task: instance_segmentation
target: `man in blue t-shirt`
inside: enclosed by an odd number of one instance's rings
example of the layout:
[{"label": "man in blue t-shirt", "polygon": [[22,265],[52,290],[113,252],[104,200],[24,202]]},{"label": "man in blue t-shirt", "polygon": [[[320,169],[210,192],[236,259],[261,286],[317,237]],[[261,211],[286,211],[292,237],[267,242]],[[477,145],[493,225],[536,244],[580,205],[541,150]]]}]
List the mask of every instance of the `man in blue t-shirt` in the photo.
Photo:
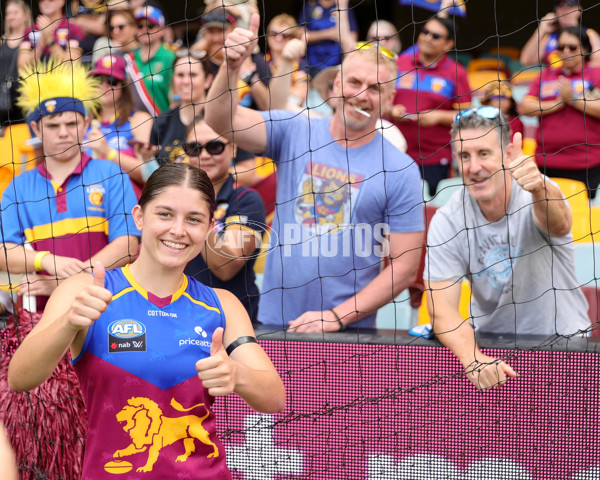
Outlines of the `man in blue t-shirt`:
[{"label": "man in blue t-shirt", "polygon": [[[228,51],[227,63],[219,70],[209,94],[206,109],[206,120],[220,135],[235,136],[236,144],[250,151],[274,158],[278,168],[277,204],[259,308],[259,321],[272,328],[289,328],[299,332],[339,331],[351,324],[356,327],[375,327],[375,312],[410,285],[416,276],[423,242],[423,206],[419,171],[410,158],[393,147],[375,128],[382,110],[390,106],[394,93],[395,63],[374,47],[359,49],[347,55],[334,85],[334,96],[338,101],[333,118],[315,119],[282,111],[258,112],[238,106],[225,91],[236,82],[242,64],[256,43],[259,17],[253,16],[249,30],[236,28],[225,41]],[[381,269],[384,260],[389,262]]]}]

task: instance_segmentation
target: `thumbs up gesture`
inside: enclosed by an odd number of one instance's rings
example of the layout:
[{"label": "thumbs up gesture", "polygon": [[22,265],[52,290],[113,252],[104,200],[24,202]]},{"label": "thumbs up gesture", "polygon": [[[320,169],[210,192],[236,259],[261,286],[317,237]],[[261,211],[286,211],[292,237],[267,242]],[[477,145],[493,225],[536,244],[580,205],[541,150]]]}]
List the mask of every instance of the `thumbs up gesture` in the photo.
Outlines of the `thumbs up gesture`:
[{"label": "thumbs up gesture", "polygon": [[101,262],[94,263],[94,277],[91,284],[88,285],[77,294],[72,304],[67,317],[69,323],[74,330],[80,330],[87,328],[93,324],[107,308],[112,300],[112,293],[104,287],[105,274],[105,270]]},{"label": "thumbs up gesture", "polygon": [[224,48],[227,65],[230,70],[238,70],[246,58],[250,56],[254,48],[258,41],[258,31],[260,23],[260,15],[255,13],[251,16],[249,29],[245,29],[238,27],[233,30],[226,38]]},{"label": "thumbs up gesture", "polygon": [[509,146],[507,152],[508,162],[508,167],[512,177],[516,180],[520,187],[529,192],[534,193],[544,191],[545,187],[545,183],[542,175],[538,168],[534,158],[523,154],[522,147],[522,133],[515,133],[513,137],[513,142]]},{"label": "thumbs up gesture", "polygon": [[196,368],[198,372],[198,376],[202,382],[203,386],[208,389],[209,394],[213,396],[225,396],[233,392],[236,384],[236,375],[237,369],[236,364],[226,353],[223,343],[224,328],[220,327],[214,331],[210,352],[210,357],[199,360],[196,364]]}]

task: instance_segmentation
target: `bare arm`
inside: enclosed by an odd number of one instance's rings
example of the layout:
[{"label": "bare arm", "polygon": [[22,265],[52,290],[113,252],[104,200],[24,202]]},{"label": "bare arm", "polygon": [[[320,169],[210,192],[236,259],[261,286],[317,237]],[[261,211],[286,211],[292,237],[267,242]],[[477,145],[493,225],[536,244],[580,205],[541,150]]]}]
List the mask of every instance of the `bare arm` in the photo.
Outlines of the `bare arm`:
[{"label": "bare arm", "polygon": [[283,383],[268,356],[257,343],[245,343],[234,349],[229,357],[224,349],[237,339],[244,336],[256,336],[244,307],[230,291],[216,290],[226,317],[226,326],[225,333],[220,327],[215,331],[211,348],[211,356],[200,360],[196,364],[198,375],[204,386],[212,396],[225,396],[233,392],[240,396],[251,408],[263,413],[274,413],[281,412],[285,406],[285,391]]},{"label": "bare arm", "polygon": [[560,98],[549,100],[541,100],[533,96],[527,95],[522,100],[519,107],[519,112],[523,115],[533,117],[538,117],[543,114],[546,115],[558,112],[566,106],[566,101]]},{"label": "bare arm", "polygon": [[277,70],[273,72],[273,76],[270,83],[271,97],[271,109],[279,109],[298,110],[298,107],[305,102],[308,91],[306,82],[295,86],[293,93],[298,99],[299,104],[289,104],[288,101],[292,92],[292,77],[295,65],[299,62],[300,58],[304,56],[306,49],[304,42],[295,38],[288,41],[284,47],[282,53],[282,58],[277,66]]},{"label": "bare arm", "polygon": [[254,153],[263,153],[267,145],[266,128],[262,117],[258,112],[237,105],[237,84],[242,64],[246,58],[250,56],[258,38],[259,15],[254,14],[251,19],[251,30],[236,28],[227,38],[225,43],[226,53],[226,60],[221,66],[207,95],[207,102],[205,108],[205,120],[218,134],[223,135],[233,141],[240,147]]},{"label": "bare arm", "polygon": [[231,280],[242,268],[247,262],[255,251],[260,241],[260,236],[258,232],[247,227],[235,225],[226,228],[223,237],[211,230],[207,238],[205,247],[202,251],[202,255],[212,274],[223,281]]},{"label": "bare arm", "polygon": [[558,187],[546,181],[539,170],[533,157],[524,155],[522,151],[522,133],[516,133],[513,138],[513,142],[507,150],[508,163],[511,174],[521,188],[531,193],[533,202],[533,216],[536,226],[545,234],[550,236],[559,237],[566,235],[571,229],[572,223],[572,214],[569,206]]},{"label": "bare arm", "polygon": [[476,385],[478,389],[487,389],[503,385],[508,377],[513,377],[517,376],[512,368],[504,362],[484,354],[480,351],[475,339],[474,331],[470,324],[460,316],[458,308],[461,288],[460,282],[444,281],[440,282],[428,282],[428,309],[436,337],[442,344],[452,351],[461,363],[470,381]]},{"label": "bare arm", "polygon": [[[26,249],[23,246],[7,242],[3,245],[4,251],[0,258],[0,268],[11,273],[26,273],[35,271],[35,257],[37,252],[32,250]],[[52,275],[56,275],[59,280],[84,271],[90,264],[74,258],[48,254],[41,259],[41,268]]]},{"label": "bare arm", "polygon": [[116,238],[94,255],[91,258],[87,263],[88,265],[93,264],[99,261],[109,269],[120,267],[132,262],[137,255],[138,249],[138,237],[131,235],[125,235]]},{"label": "bare arm", "polygon": [[[389,235],[390,253],[390,264],[384,269],[360,291],[333,309],[344,325],[350,325],[375,312],[384,305],[390,302],[401,292],[412,284],[416,278],[423,244],[423,232],[416,232],[412,233],[393,233]],[[298,332],[317,332],[338,331],[340,327],[334,314],[330,311],[317,312],[309,310],[290,323],[290,328]]]},{"label": "bare arm", "polygon": [[555,31],[556,27],[556,15],[552,12],[548,12],[540,21],[539,26],[521,50],[520,62],[524,65],[536,65],[543,62],[545,49],[548,41],[548,35]]},{"label": "bare arm", "polygon": [[79,354],[88,327],[105,311],[112,298],[112,294],[104,288],[104,270],[100,264],[96,264],[96,276],[83,274],[69,278],[58,287],[48,301],[41,320],[27,336],[15,353],[9,365],[8,382],[11,389],[17,391],[29,390],[43,383],[52,373],[70,346],[73,357]]}]

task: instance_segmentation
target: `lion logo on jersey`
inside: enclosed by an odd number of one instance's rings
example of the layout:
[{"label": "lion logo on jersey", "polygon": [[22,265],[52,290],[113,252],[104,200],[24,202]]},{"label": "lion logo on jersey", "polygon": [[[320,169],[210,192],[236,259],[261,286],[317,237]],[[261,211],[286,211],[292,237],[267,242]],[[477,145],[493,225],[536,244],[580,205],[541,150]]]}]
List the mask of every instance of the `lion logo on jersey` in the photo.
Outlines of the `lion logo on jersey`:
[{"label": "lion logo on jersey", "polygon": [[[218,447],[210,440],[209,435],[201,423],[208,417],[209,413],[207,407],[204,416],[188,415],[173,418],[165,416],[155,401],[142,397],[132,397],[116,416],[118,421],[125,424],[122,428],[131,436],[132,443],[125,448],[115,451],[114,458],[120,458],[148,451],[148,458],[145,465],[137,469],[138,472],[147,472],[152,470],[162,448],[181,440],[185,449],[185,453],[177,457],[175,461],[184,462],[195,450],[194,439],[208,446],[212,447],[213,451],[206,458],[219,457]],[[173,398],[170,405],[178,411],[185,412],[204,406],[203,402],[188,408],[184,408]]]},{"label": "lion logo on jersey", "polygon": [[352,215],[352,197],[358,193],[362,179],[362,175],[354,175],[350,177],[346,170],[321,164],[314,164],[311,171],[308,167],[301,180],[298,191],[298,197],[295,203],[295,213],[296,221],[307,229],[326,226],[329,231],[333,227],[350,223]]}]

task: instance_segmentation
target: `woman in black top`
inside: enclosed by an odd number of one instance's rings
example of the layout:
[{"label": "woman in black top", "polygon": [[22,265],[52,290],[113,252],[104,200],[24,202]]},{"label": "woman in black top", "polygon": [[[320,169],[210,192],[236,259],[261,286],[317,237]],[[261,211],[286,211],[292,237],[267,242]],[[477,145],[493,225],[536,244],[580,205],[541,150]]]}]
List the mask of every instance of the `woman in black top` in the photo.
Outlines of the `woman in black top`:
[{"label": "woman in black top", "polygon": [[4,28],[4,32],[0,40],[0,120],[2,127],[14,123],[23,121],[22,115],[19,109],[14,106],[18,75],[17,68],[17,60],[19,51],[19,47],[23,39],[26,29],[31,26],[31,10],[24,0],[7,0],[5,6],[4,17],[5,21]]}]

